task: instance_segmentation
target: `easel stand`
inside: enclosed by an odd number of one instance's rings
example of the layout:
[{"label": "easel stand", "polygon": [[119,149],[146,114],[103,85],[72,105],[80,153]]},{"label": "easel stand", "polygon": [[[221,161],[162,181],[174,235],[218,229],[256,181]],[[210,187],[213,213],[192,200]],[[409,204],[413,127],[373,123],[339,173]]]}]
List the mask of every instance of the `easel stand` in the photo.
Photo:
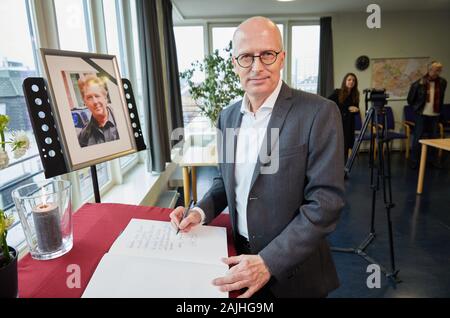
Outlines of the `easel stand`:
[{"label": "easel stand", "polygon": [[[387,137],[387,119],[384,107],[373,106],[366,112],[366,118],[357,141],[352,150],[351,156],[348,160],[345,167],[345,173],[349,174],[355,158],[368,127],[370,127],[370,149],[369,153],[370,161],[370,187],[372,191],[371,219],[370,230],[366,238],[355,248],[341,248],[333,247],[331,251],[355,254],[363,258],[370,264],[378,264],[381,270],[392,284],[394,288],[402,281],[398,277],[398,271],[395,265],[395,260],[392,228],[391,215],[391,209],[395,206],[392,202],[391,179],[390,154],[389,143]],[[388,228],[389,242],[390,270],[388,269],[367,254],[366,249],[372,243],[376,236],[374,221],[375,221],[376,195],[380,188],[380,181],[382,186],[383,196],[383,200],[386,211],[386,215]],[[377,160],[374,159],[374,148],[376,142],[378,149]],[[384,158],[384,149],[386,149],[386,158]]]},{"label": "easel stand", "polygon": [[[73,171],[68,168],[66,155],[61,144],[60,137],[56,124],[53,111],[47,91],[47,87],[44,78],[38,77],[29,77],[24,80],[23,85],[23,89],[30,118],[44,170],[44,174],[47,179]],[[131,123],[135,140],[137,151],[145,150],[146,148],[137,111],[137,106],[134,97],[131,84],[128,79],[122,79],[124,93],[128,107],[127,108]],[[95,201],[97,204],[101,202],[96,165],[90,167]]]},{"label": "easel stand", "polygon": [[100,191],[98,181],[96,166],[94,165],[90,167],[91,171],[91,177],[93,185],[94,196],[96,204],[101,202],[100,197]]}]

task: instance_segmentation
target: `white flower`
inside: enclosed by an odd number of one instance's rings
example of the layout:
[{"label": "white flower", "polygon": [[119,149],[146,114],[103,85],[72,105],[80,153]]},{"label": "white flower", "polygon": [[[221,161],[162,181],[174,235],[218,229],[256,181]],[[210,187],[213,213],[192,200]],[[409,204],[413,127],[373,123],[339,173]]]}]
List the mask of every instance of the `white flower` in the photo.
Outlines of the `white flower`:
[{"label": "white flower", "polygon": [[14,219],[13,215],[7,215],[3,212],[0,211],[1,212],[0,217],[0,233],[2,236],[4,232],[9,230],[13,224],[14,223]]},{"label": "white flower", "polygon": [[13,153],[14,153],[14,158],[17,159],[25,155],[27,150],[25,148],[21,148],[19,147],[15,149]]},{"label": "white flower", "polygon": [[9,163],[9,159],[8,154],[0,147],[0,170],[3,169],[7,167]]},{"label": "white flower", "polygon": [[27,151],[30,147],[30,141],[28,137],[24,131],[20,131],[13,134],[13,136],[12,145],[14,154],[14,158],[17,159],[23,156]]}]

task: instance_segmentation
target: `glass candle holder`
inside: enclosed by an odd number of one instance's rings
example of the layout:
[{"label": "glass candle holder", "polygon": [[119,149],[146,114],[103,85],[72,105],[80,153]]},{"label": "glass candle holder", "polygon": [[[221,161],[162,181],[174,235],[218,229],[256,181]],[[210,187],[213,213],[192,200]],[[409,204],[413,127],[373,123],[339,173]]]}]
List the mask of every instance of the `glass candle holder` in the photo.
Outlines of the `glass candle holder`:
[{"label": "glass candle holder", "polygon": [[69,181],[61,180],[46,180],[41,182],[28,184],[15,189],[12,194],[19,216],[26,239],[27,244],[32,258],[40,260],[47,260],[59,257],[70,251],[73,245],[72,207],[71,206],[71,185]]}]

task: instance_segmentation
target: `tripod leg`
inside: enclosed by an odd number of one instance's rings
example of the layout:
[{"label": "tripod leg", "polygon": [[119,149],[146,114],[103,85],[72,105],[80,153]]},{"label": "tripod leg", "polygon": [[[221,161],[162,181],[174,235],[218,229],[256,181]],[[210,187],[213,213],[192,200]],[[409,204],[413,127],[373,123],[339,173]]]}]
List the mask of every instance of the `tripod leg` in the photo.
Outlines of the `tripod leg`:
[{"label": "tripod leg", "polygon": [[370,186],[372,190],[372,198],[371,215],[371,219],[370,234],[375,236],[375,223],[374,225],[375,219],[376,199],[376,195],[378,188],[378,176],[375,180],[375,149],[377,138],[377,134],[374,135],[374,130],[373,128],[377,126],[376,121],[377,123],[377,116],[375,110],[372,114],[371,125],[371,132],[370,134],[371,138],[369,155],[369,159],[370,175],[371,175],[370,180]]},{"label": "tripod leg", "polygon": [[389,141],[387,138],[387,117],[385,113],[383,113],[384,123],[381,133],[380,144],[386,145],[387,151],[386,157],[380,154],[378,158],[379,158],[379,166],[381,174],[381,179],[383,190],[383,198],[386,210],[386,214],[388,227],[388,232],[390,255],[391,269],[391,273],[387,275],[389,279],[390,277],[394,284],[398,282],[397,273],[395,266],[395,258],[393,240],[393,233],[392,226],[391,215],[390,211],[393,206],[392,201],[391,176],[390,161],[390,154]]},{"label": "tripod leg", "polygon": [[344,171],[347,175],[350,171],[354,162],[354,161],[359,149],[365,135],[370,122],[373,117],[373,114],[375,111],[373,107],[367,111],[365,120],[360,131],[360,133],[352,149],[350,158],[347,160]]},{"label": "tripod leg", "polygon": [[386,206],[386,213],[388,226],[388,230],[390,250],[391,269],[394,277],[397,275],[395,263],[395,257],[393,239],[393,233],[391,217],[391,208],[394,206],[392,202],[392,192],[391,181],[390,152],[389,145],[387,142],[386,167],[387,172],[385,178],[388,190],[388,195],[386,198],[386,191],[384,191],[385,195],[384,199]]}]

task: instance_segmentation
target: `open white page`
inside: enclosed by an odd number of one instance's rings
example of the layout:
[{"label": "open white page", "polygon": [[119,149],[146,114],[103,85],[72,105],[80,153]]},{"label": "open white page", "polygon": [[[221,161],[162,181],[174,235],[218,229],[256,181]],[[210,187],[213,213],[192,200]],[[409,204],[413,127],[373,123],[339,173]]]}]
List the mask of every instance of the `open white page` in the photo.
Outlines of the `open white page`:
[{"label": "open white page", "polygon": [[216,265],[186,262],[180,262],[158,259],[151,259],[144,257],[127,256],[107,253],[102,259],[82,297],[87,298],[148,298],[228,298],[228,293],[220,292],[218,287],[212,285],[212,279],[219,277],[223,277],[228,269],[225,264]]},{"label": "open white page", "polygon": [[223,264],[220,259],[228,256],[227,244],[226,229],[222,227],[206,226],[198,226],[194,228],[188,233],[177,233],[170,222],[136,219],[132,219],[126,228],[114,243],[109,252],[115,254],[155,258],[168,260],[187,261],[198,263],[217,264]]}]

